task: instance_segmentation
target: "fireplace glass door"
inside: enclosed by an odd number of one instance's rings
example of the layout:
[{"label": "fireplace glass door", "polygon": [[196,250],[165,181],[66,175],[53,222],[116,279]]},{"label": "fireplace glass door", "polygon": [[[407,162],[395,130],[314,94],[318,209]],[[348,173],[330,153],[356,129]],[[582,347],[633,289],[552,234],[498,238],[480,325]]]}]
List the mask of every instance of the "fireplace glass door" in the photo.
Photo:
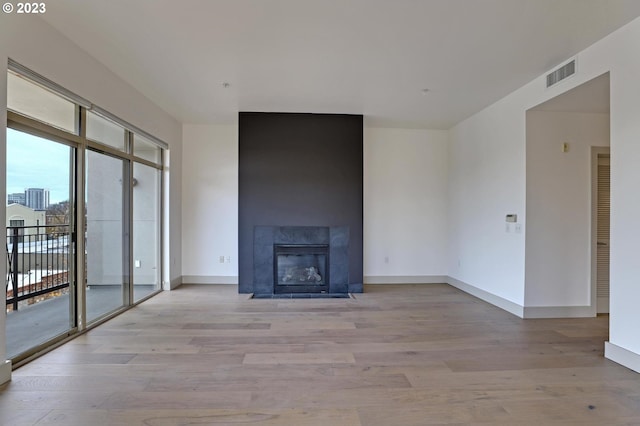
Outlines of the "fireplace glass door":
[{"label": "fireplace glass door", "polygon": [[323,293],[328,292],[329,284],[329,251],[327,245],[274,245],[274,293]]}]

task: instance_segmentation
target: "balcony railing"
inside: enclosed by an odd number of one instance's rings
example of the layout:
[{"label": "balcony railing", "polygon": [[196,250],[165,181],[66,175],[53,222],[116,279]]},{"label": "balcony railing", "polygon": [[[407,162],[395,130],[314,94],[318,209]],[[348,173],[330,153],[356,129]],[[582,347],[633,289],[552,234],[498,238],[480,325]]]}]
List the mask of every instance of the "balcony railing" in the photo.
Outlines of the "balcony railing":
[{"label": "balcony railing", "polygon": [[6,244],[7,256],[6,300],[7,310],[18,310],[19,302],[26,301],[30,304],[62,294],[69,286],[70,246],[69,225],[56,225],[52,226],[17,226],[7,227],[7,240]]}]

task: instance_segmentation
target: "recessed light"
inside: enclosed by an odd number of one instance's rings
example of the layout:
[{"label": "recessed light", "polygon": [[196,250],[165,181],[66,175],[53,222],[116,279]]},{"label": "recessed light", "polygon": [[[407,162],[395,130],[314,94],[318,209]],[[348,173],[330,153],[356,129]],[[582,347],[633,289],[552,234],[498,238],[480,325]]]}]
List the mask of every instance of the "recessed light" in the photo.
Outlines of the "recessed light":
[{"label": "recessed light", "polygon": [[425,88],[421,90],[422,95],[426,95],[430,90],[431,89]]},{"label": "recessed light", "polygon": [[222,85],[222,87],[226,89],[230,87],[230,83],[227,82],[223,82]]}]

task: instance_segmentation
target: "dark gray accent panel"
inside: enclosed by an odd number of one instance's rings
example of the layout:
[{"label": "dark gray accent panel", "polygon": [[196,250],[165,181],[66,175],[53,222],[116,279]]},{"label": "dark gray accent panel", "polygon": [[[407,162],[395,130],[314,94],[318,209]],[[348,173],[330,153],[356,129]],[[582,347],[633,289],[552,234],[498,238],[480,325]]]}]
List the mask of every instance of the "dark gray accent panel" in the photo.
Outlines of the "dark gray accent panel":
[{"label": "dark gray accent panel", "polygon": [[349,289],[349,243],[350,239],[348,227],[332,227],[330,230],[330,239],[329,254],[331,261],[330,273],[331,293],[347,293]]},{"label": "dark gray accent panel", "polygon": [[273,246],[275,239],[275,234],[276,228],[272,227],[259,226],[255,228],[255,241],[253,249],[253,273],[254,281],[251,289],[247,293],[253,292],[259,294],[273,293],[274,284],[273,265],[274,262],[273,253],[274,255]]},{"label": "dark gray accent panel", "polygon": [[[311,227],[344,228],[348,234],[346,247],[337,240],[335,248],[330,243],[330,256],[347,253],[348,262],[330,268],[330,278],[346,284],[349,291],[362,291],[363,269],[363,116],[356,115],[266,113],[240,112],[239,120],[239,293],[263,292],[268,287],[273,290],[273,277],[254,277],[255,265],[273,264],[273,253],[262,249],[254,251],[254,228],[259,227]],[[268,236],[256,233],[256,239]]]}]

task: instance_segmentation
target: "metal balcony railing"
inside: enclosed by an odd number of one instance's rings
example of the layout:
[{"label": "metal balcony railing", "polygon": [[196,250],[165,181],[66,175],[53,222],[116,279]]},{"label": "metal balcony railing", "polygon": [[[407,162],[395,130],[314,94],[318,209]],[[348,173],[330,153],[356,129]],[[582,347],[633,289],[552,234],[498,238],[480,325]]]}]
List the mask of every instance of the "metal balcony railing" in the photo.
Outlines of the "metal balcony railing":
[{"label": "metal balcony railing", "polygon": [[7,227],[7,239],[6,243],[7,259],[6,298],[7,310],[18,310],[19,302],[26,301],[30,304],[61,294],[69,285],[70,247],[69,224],[46,226],[15,226]]}]

